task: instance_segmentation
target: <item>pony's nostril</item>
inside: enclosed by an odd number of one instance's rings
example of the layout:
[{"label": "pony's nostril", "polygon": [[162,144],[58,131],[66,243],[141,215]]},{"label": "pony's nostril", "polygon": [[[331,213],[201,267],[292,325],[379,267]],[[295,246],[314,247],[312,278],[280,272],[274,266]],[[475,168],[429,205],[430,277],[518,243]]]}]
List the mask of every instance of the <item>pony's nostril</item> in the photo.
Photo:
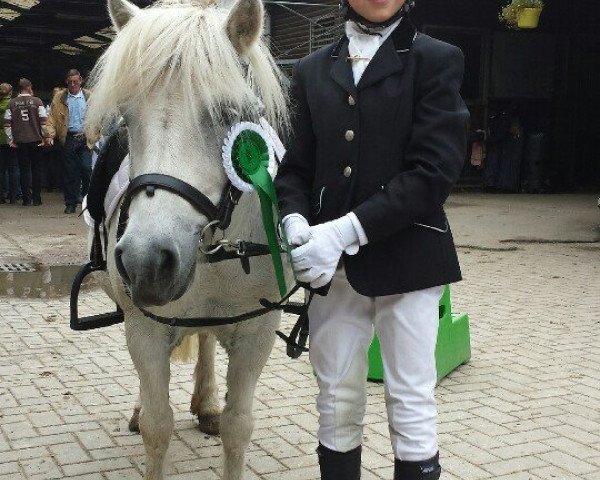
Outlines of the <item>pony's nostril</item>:
[{"label": "pony's nostril", "polygon": [[115,261],[117,270],[124,281],[127,285],[131,285],[131,280],[124,265],[122,258],[123,254],[123,248],[118,246],[115,249]]},{"label": "pony's nostril", "polygon": [[159,255],[160,255],[159,262],[159,267],[158,272],[175,272],[177,265],[177,259],[175,254],[172,250],[166,249],[161,249]]}]

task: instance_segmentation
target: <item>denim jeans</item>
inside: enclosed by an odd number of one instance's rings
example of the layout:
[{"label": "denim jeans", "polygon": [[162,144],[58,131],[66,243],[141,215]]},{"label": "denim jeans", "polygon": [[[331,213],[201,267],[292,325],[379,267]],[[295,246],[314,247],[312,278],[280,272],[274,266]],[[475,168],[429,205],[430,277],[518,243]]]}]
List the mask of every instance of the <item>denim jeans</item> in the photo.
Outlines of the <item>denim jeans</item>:
[{"label": "denim jeans", "polygon": [[91,173],[92,152],[87,146],[85,136],[75,136],[68,133],[64,148],[64,197],[66,206],[75,206],[78,202],[78,198],[86,195],[88,190]]}]

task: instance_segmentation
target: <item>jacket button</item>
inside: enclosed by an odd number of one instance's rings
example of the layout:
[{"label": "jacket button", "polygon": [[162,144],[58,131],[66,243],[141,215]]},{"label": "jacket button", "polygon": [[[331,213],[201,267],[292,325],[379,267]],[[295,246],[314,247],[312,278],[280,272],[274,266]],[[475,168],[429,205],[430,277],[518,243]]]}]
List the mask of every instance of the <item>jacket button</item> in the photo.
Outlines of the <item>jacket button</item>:
[{"label": "jacket button", "polygon": [[350,95],[348,98],[348,103],[350,106],[354,106],[356,103],[356,102],[353,96]]},{"label": "jacket button", "polygon": [[344,177],[349,178],[351,176],[352,172],[352,170],[350,166],[346,166],[343,171],[343,173]]},{"label": "jacket button", "polygon": [[349,142],[351,142],[354,138],[355,135],[353,130],[347,130],[345,133],[345,139]]}]

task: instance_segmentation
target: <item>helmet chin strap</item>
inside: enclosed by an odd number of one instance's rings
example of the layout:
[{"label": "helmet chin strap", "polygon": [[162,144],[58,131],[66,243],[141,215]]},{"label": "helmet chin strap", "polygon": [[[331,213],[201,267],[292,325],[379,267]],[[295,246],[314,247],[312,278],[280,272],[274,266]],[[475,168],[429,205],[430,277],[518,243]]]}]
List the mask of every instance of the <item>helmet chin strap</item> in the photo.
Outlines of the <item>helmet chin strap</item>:
[{"label": "helmet chin strap", "polygon": [[350,20],[358,24],[366,33],[377,34],[377,32],[370,31],[370,29],[375,29],[384,28],[389,26],[409,13],[413,6],[414,8],[415,0],[407,0],[405,4],[393,15],[388,19],[382,22],[373,22],[359,15],[350,5],[348,0],[340,0],[340,12],[343,18],[347,20]]}]

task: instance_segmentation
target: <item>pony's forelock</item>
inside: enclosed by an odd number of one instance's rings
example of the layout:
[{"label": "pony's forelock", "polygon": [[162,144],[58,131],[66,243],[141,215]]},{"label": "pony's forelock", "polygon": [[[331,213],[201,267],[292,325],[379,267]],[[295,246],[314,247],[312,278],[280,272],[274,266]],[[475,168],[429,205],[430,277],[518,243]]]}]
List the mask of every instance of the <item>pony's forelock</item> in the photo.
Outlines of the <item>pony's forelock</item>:
[{"label": "pony's forelock", "polygon": [[213,6],[203,8],[191,5],[159,5],[142,10],[128,22],[96,64],[91,76],[91,95],[86,116],[87,130],[98,133],[133,106],[145,103],[150,95],[165,95],[174,88],[186,99],[185,106],[192,121],[198,121],[205,112],[216,122],[220,122],[224,104],[244,114],[255,106],[257,97],[262,101],[268,121],[276,128],[286,130],[289,125],[286,96],[282,87],[281,74],[266,46],[260,41],[247,54],[248,66],[246,70],[225,32],[224,23],[229,11]]}]

